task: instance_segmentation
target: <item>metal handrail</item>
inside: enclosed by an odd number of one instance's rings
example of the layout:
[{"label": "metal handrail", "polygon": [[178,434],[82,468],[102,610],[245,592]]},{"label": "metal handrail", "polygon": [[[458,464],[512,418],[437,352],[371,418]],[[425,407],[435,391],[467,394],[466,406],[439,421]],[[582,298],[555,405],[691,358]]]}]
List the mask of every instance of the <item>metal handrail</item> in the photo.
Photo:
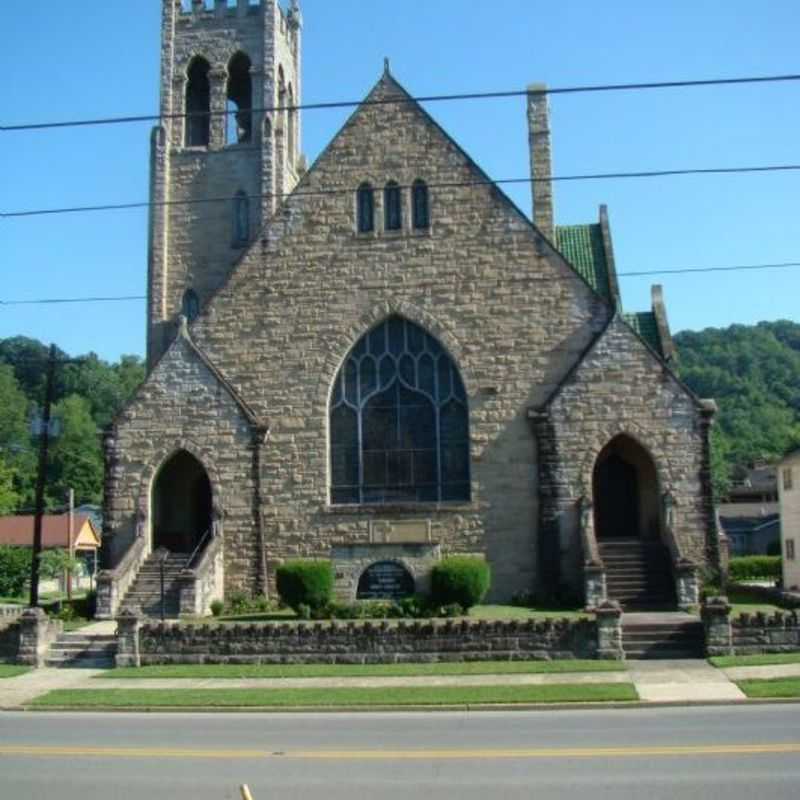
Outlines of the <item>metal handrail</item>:
[{"label": "metal handrail", "polygon": [[213,528],[209,528],[202,536],[198,544],[184,565],[184,569],[190,569],[195,558],[205,545],[207,540],[211,537]]}]

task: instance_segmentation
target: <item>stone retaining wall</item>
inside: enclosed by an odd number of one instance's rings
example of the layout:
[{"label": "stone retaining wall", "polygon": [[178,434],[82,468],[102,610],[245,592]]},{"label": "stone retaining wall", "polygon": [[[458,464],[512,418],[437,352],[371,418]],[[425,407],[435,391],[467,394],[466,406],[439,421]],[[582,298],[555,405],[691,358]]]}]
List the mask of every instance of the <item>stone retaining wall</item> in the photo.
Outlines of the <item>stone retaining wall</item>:
[{"label": "stone retaining wall", "polygon": [[585,618],[577,620],[514,621],[442,621],[267,624],[203,626],[146,623],[124,626],[128,636],[135,638],[120,649],[143,665],[179,663],[391,663],[494,660],[539,660],[571,658],[615,657],[604,648],[598,654],[598,624],[593,620]]},{"label": "stone retaining wall", "polygon": [[800,622],[797,611],[777,612],[769,616],[762,613],[741,615],[731,620],[731,645],[733,654],[742,655],[800,651]]}]

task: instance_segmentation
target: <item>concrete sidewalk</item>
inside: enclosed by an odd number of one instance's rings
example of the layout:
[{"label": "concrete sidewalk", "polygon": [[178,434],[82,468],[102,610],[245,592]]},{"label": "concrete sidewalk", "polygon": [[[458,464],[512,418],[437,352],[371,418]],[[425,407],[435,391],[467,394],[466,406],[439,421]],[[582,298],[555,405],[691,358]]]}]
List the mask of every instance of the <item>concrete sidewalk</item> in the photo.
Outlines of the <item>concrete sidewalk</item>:
[{"label": "concrete sidewalk", "polygon": [[747,699],[733,681],[752,678],[794,677],[800,675],[800,664],[717,669],[701,658],[692,660],[634,661],[625,662],[625,671],[540,674],[389,677],[205,679],[94,679],[98,675],[109,671],[95,669],[43,668],[14,678],[0,679],[0,710],[19,709],[40,695],[56,689],[277,689],[359,687],[370,688],[452,686],[522,686],[564,684],[633,683],[641,700],[646,703],[676,703],[739,702]]}]

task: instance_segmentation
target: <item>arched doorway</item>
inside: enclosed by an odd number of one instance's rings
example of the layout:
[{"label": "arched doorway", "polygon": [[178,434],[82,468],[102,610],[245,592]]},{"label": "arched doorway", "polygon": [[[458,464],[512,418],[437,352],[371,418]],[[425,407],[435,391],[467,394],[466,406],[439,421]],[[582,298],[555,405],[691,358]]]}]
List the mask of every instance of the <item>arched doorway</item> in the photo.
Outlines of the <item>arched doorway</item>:
[{"label": "arched doorway", "polygon": [[661,539],[661,517],[657,471],[653,460],[646,450],[632,437],[620,435],[611,440],[598,455],[593,472],[593,497],[595,532],[601,559],[605,568],[607,599],[618,601],[626,609],[640,608],[647,609],[674,607],[674,586],[668,552]]},{"label": "arched doorway", "polygon": [[659,528],[658,481],[655,466],[649,454],[631,437],[620,435],[610,441],[598,455],[593,474],[593,491],[595,515],[595,533],[598,540],[609,539],[628,539],[659,540]]},{"label": "arched doorway", "polygon": [[172,455],[161,467],[155,479],[152,490],[152,550],[162,547],[176,553],[192,553],[212,524],[212,494],[210,481],[202,464],[187,451],[181,450]]}]

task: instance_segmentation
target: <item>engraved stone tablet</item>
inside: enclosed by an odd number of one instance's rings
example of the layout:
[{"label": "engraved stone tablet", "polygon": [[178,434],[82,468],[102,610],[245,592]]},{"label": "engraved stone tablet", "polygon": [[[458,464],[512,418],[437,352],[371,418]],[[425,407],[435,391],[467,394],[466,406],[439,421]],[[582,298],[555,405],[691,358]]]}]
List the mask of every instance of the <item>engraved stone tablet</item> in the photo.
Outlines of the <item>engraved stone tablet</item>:
[{"label": "engraved stone tablet", "polygon": [[389,561],[383,561],[371,565],[362,574],[358,585],[357,600],[398,600],[413,595],[415,591],[415,582],[413,577],[400,563]]}]

